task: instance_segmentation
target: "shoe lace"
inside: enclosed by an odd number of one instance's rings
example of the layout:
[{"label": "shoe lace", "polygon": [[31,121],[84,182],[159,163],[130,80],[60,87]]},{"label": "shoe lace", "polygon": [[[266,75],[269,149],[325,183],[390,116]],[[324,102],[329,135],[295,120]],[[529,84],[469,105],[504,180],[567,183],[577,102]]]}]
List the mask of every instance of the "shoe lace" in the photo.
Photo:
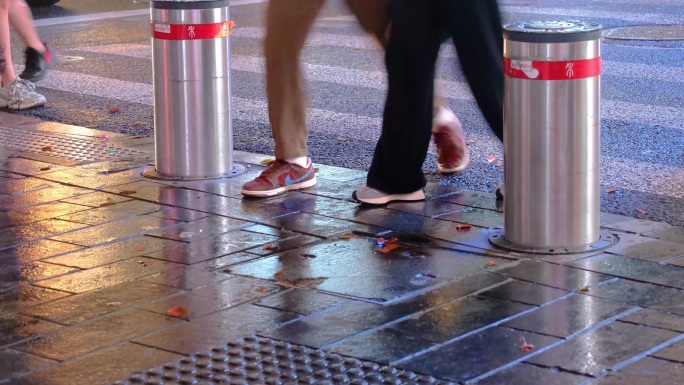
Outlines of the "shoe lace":
[{"label": "shoe lace", "polygon": [[266,169],[259,174],[259,178],[269,179],[272,175],[281,173],[283,169],[287,168],[289,164],[285,161],[281,160],[275,160],[270,163]]},{"label": "shoe lace", "polygon": [[8,85],[8,91],[12,94],[18,93],[22,97],[35,93],[35,85],[28,81],[20,78],[16,78],[15,80]]}]

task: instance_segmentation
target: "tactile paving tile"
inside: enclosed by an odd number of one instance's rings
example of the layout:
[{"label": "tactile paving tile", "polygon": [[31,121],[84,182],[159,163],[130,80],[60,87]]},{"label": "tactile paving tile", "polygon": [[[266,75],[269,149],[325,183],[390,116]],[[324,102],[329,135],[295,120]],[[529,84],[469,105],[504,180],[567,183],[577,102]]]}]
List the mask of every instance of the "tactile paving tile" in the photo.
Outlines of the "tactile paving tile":
[{"label": "tactile paving tile", "polygon": [[117,382],[112,385],[168,385],[213,384],[250,385],[270,385],[305,384],[328,385],[344,384],[353,385],[376,385],[395,384],[410,385],[437,384],[444,385],[453,383],[444,381],[391,367],[310,348],[262,337],[250,336],[228,344],[224,347],[180,359],[143,373],[135,373],[129,379]]},{"label": "tactile paving tile", "polygon": [[[111,146],[105,141],[96,141],[39,132],[0,127],[0,147],[29,152],[51,157],[63,158],[79,162],[92,162],[124,158],[141,157],[148,155],[145,151],[131,148]],[[45,151],[45,147],[49,147],[50,151]]]}]

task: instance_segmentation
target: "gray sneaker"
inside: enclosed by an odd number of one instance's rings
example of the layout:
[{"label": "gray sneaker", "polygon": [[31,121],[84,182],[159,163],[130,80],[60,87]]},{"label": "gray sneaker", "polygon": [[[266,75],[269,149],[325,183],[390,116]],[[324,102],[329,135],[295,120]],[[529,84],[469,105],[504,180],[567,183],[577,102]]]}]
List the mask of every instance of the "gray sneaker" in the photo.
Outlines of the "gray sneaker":
[{"label": "gray sneaker", "polygon": [[0,107],[8,107],[11,109],[18,110],[30,108],[42,105],[46,103],[46,97],[40,94],[35,91],[35,85],[28,81],[17,77],[4,87],[0,87]]}]

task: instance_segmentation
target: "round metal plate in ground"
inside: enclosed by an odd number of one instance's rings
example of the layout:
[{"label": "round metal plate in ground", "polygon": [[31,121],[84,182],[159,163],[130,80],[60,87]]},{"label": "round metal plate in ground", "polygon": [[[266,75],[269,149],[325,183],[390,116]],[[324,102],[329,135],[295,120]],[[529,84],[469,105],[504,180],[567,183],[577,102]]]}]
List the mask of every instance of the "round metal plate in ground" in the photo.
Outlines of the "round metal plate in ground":
[{"label": "round metal plate in ground", "polygon": [[143,176],[153,179],[169,181],[195,181],[215,179],[231,178],[239,175],[245,172],[247,170],[244,166],[234,163],[232,171],[228,173],[216,176],[206,177],[169,177],[160,175],[156,170],[154,166],[146,168],[142,173]]},{"label": "round metal plate in ground", "polygon": [[536,248],[517,245],[510,242],[504,239],[504,228],[500,226],[490,229],[491,233],[489,237],[489,242],[496,246],[507,250],[532,254],[571,254],[588,252],[593,251],[597,251],[608,248],[618,241],[617,237],[605,230],[600,231],[599,240],[589,245],[572,248]]},{"label": "round metal plate in ground", "polygon": [[453,383],[388,366],[343,356],[318,349],[314,349],[266,338],[251,336],[232,342],[225,346],[179,359],[157,368],[141,373],[135,373],[129,379],[117,382],[116,385],[152,384],[157,385],[211,384],[256,385],[293,385],[304,384],[327,385],[378,385],[382,384],[425,385],[445,385]]},{"label": "round metal plate in ground", "polygon": [[669,41],[684,40],[684,25],[649,25],[647,26],[638,26],[618,28],[606,30],[603,33],[603,37],[607,39],[626,40],[637,40],[660,41]]}]

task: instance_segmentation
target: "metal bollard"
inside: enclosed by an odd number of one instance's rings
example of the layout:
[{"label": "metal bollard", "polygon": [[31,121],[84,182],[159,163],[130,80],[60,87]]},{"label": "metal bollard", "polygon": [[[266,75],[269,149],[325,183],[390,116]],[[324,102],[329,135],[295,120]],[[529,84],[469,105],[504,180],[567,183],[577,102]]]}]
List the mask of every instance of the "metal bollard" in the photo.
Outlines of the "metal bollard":
[{"label": "metal bollard", "polygon": [[230,33],[233,23],[230,19],[229,0],[154,0],[150,2],[153,58],[155,151],[155,169],[148,169],[143,173],[151,178],[186,180],[197,180],[232,176],[245,169],[232,163],[231,83],[230,72]]},{"label": "metal bollard", "polygon": [[[492,241],[500,246],[524,251],[550,253],[563,253],[578,252],[592,249],[602,236],[600,229],[600,183],[599,178],[600,136],[600,90],[601,56],[600,51],[601,25],[574,21],[540,21],[508,24],[504,28],[505,104],[504,115],[504,176],[505,186],[503,235]],[[608,234],[603,241],[613,241]]]}]

